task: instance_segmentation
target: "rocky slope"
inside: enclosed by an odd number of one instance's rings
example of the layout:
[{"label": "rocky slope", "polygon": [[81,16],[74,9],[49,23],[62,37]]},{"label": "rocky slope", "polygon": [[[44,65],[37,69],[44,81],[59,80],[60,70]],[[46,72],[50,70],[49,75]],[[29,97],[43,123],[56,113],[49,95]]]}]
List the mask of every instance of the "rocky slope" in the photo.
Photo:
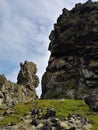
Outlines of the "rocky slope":
[{"label": "rocky slope", "polygon": [[83,115],[79,114],[72,114],[68,115],[68,117],[64,119],[60,120],[62,119],[56,118],[56,116],[52,115],[52,110],[51,112],[47,119],[43,118],[45,117],[39,119],[38,117],[39,115],[34,116],[36,117],[32,116],[32,113],[28,113],[22,120],[22,122],[20,122],[20,123],[16,125],[17,124],[13,123],[7,126],[0,126],[1,129],[0,130],[90,130],[92,127],[91,121],[84,117]]},{"label": "rocky slope", "polygon": [[0,105],[5,104],[10,106],[15,104],[19,102],[24,102],[32,100],[37,98],[36,92],[35,89],[38,85],[39,81],[37,76],[36,75],[36,70],[37,72],[36,65],[34,63],[25,61],[23,65],[23,63],[20,63],[20,67],[21,67],[20,71],[18,75],[17,82],[17,84],[7,80],[5,76],[6,75],[0,75]]},{"label": "rocky slope", "polygon": [[9,108],[5,108],[5,107],[1,109],[1,106],[0,109],[0,130],[90,130],[92,127],[92,130],[97,130],[98,126],[98,113],[95,114],[95,112],[91,111],[87,105],[81,100],[74,100],[68,99],[64,100],[39,100],[33,101],[26,103],[22,103],[16,104],[16,106]]},{"label": "rocky slope", "polygon": [[98,94],[98,2],[93,2],[89,0],[86,3],[82,4],[80,3],[75,5],[75,6],[72,10],[68,10],[64,8],[62,13],[57,20],[57,24],[54,24],[54,29],[49,36],[50,40],[49,51],[50,49],[51,54],[46,72],[44,74],[42,80],[42,93],[41,98],[47,99],[48,98],[67,98],[82,99],[86,96],[94,93]]}]

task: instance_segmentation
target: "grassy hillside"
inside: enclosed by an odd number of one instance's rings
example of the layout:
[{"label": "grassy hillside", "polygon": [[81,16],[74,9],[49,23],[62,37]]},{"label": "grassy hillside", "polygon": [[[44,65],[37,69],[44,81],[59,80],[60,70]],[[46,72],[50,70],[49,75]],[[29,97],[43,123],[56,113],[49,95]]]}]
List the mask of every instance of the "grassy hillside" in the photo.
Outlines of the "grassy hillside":
[{"label": "grassy hillside", "polygon": [[[98,130],[98,113],[92,112],[89,108],[84,102],[85,101],[77,100],[63,100],[65,101],[59,100],[36,100],[38,101],[34,101],[27,103],[22,104],[24,103],[17,104],[14,108],[13,106],[12,111],[15,113],[12,113],[12,114],[8,116],[3,116],[5,117],[1,120],[0,121],[0,125],[5,124],[5,125],[10,123],[11,122],[16,122],[16,123],[20,122],[21,117],[22,117],[28,112],[32,109],[34,108],[43,109],[43,115],[44,113],[45,112],[47,108],[53,108],[55,109],[57,113],[57,117],[61,118],[65,118],[66,117],[70,114],[74,114],[79,113],[77,114],[82,114],[89,119],[92,120],[93,124],[93,126],[92,130]],[[0,110],[0,113],[2,113],[6,110]]]}]

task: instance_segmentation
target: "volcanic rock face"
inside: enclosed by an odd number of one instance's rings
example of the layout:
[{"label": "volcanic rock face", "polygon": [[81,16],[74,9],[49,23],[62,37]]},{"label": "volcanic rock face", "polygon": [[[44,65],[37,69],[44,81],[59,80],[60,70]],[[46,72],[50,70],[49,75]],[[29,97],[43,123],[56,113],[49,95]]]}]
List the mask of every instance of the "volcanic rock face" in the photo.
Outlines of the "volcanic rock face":
[{"label": "volcanic rock face", "polygon": [[41,98],[68,98],[81,99],[87,95],[93,94],[94,93],[98,94],[98,2],[93,2],[89,1],[83,4],[80,3],[75,5],[75,8],[74,8],[70,11],[64,8],[63,11],[62,15],[60,15],[58,19],[56,24],[54,24],[54,29],[51,33],[49,37],[51,42],[50,41],[49,49],[51,53],[47,69],[43,76],[42,81],[42,94]]},{"label": "volcanic rock face", "polygon": [[32,100],[37,98],[36,92],[35,89],[38,85],[39,81],[37,76],[35,75],[37,70],[36,67],[36,65],[34,63],[25,61],[23,65],[21,62],[20,66],[21,64],[21,69],[18,75],[18,82],[17,84],[7,80],[5,76],[6,75],[0,75],[0,105],[5,104],[9,106],[10,106],[19,102],[24,102]]}]

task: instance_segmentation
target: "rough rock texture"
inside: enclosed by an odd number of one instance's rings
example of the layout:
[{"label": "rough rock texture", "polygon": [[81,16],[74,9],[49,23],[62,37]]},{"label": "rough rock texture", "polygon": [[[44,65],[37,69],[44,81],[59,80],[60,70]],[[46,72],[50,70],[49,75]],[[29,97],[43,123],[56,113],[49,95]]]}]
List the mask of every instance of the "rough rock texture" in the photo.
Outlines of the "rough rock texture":
[{"label": "rough rock texture", "polygon": [[7,80],[5,76],[6,75],[0,75],[0,105],[5,104],[10,106],[15,104],[19,102],[24,102],[32,100],[37,98],[36,92],[35,89],[38,85],[39,81],[37,76],[35,75],[37,70],[36,67],[36,65],[34,63],[25,61],[23,65],[21,62],[20,67],[21,65],[21,69],[18,75],[18,82],[17,84]]},{"label": "rough rock texture", "polygon": [[52,116],[51,118],[51,116],[46,119],[41,117],[39,119],[40,113],[34,117],[34,115],[33,117],[31,113],[27,114],[27,115],[23,117],[22,121],[18,124],[16,124],[13,122],[7,126],[0,126],[0,130],[90,130],[92,127],[91,121],[84,117],[83,115],[79,114],[72,114],[68,115],[68,117],[64,119],[60,119],[55,117],[57,116]]},{"label": "rough rock texture", "polygon": [[17,84],[11,82],[6,79],[5,75],[0,75],[0,106],[2,104],[11,105],[18,102],[22,100],[20,97],[20,91],[22,90],[22,86],[18,86]]},{"label": "rough rock texture", "polygon": [[70,11],[64,8],[63,11],[62,15],[60,15],[58,19],[56,24],[54,24],[54,29],[51,33],[49,37],[51,42],[50,41],[49,49],[51,53],[47,69],[42,78],[42,93],[41,98],[46,98],[44,99],[51,98],[68,98],[81,99],[86,96],[94,93],[98,94],[98,2],[91,2],[91,0],[89,0],[85,3],[83,4],[79,3],[74,6],[76,7],[71,10]]},{"label": "rough rock texture", "polygon": [[93,111],[98,112],[98,95],[91,95],[85,98],[85,102]]},{"label": "rough rock texture", "polygon": [[33,62],[29,62],[25,61],[23,65],[23,63],[20,63],[20,66],[21,68],[17,78],[17,84],[22,85],[23,85],[25,90],[26,100],[30,99],[29,100],[31,99],[29,98],[33,99],[36,99],[37,97],[35,89],[38,85],[39,84],[39,80],[36,74],[37,73],[37,69],[35,64]]}]

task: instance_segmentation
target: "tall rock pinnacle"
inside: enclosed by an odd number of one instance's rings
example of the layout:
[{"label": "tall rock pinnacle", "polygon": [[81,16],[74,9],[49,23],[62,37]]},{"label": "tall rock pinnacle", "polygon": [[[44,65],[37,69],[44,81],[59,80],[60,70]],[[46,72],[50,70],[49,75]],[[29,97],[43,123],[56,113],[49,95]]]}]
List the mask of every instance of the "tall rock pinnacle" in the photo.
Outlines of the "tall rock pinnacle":
[{"label": "tall rock pinnacle", "polygon": [[93,2],[89,0],[86,3],[82,4],[80,3],[75,5],[75,7],[71,10],[70,11],[65,8],[64,8],[62,13],[57,20],[57,24],[54,24],[54,29],[51,33],[49,37],[50,40],[49,49],[51,53],[49,60],[48,66],[42,78],[42,93],[41,98],[46,98],[44,99],[51,98],[66,98],[81,99],[88,95],[95,93],[98,94],[98,2]]},{"label": "tall rock pinnacle", "polygon": [[20,71],[17,78],[17,84],[22,85],[23,85],[23,86],[25,90],[26,94],[25,94],[27,99],[26,100],[32,99],[36,99],[37,94],[36,96],[36,90],[35,90],[39,83],[39,80],[36,74],[37,71],[36,64],[35,64],[32,62],[25,61],[23,65],[23,63],[20,63]]}]

